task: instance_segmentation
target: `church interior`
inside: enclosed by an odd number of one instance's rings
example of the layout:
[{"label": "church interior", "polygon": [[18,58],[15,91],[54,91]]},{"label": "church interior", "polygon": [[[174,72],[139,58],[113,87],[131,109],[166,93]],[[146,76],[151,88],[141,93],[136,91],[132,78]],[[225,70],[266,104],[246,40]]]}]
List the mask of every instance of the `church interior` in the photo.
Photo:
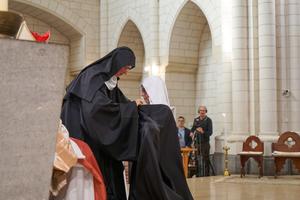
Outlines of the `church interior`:
[{"label": "church interior", "polygon": [[[191,157],[197,157],[197,145],[190,148],[181,148],[184,172],[190,190],[195,200],[237,200],[258,199],[289,200],[298,199],[300,188],[300,2],[296,0],[53,0],[0,0],[0,25],[1,107],[0,125],[2,138],[0,142],[0,151],[4,158],[0,160],[0,199],[47,199],[49,195],[49,186],[52,173],[56,136],[61,105],[66,88],[83,68],[101,58],[116,48],[125,46],[131,48],[135,55],[135,68],[119,79],[118,86],[127,98],[134,100],[140,98],[140,85],[147,77],[159,76],[165,83],[175,122],[183,115],[186,128],[193,129],[195,119],[200,115],[200,106],[205,106],[207,116],[212,120],[213,130],[209,138],[209,173],[204,175],[193,173],[199,166],[198,162],[193,163]],[[15,33],[5,32],[8,28],[15,29]]]}]

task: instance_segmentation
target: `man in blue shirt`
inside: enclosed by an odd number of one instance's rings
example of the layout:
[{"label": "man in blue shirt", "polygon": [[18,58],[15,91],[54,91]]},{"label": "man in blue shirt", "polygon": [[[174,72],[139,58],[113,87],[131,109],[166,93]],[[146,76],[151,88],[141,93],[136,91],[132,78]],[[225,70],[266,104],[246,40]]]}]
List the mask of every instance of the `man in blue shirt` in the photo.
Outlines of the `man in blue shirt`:
[{"label": "man in blue shirt", "polygon": [[179,141],[181,149],[183,147],[191,147],[192,141],[192,135],[190,130],[184,126],[185,122],[185,118],[183,116],[179,116],[177,120],[178,134]]}]

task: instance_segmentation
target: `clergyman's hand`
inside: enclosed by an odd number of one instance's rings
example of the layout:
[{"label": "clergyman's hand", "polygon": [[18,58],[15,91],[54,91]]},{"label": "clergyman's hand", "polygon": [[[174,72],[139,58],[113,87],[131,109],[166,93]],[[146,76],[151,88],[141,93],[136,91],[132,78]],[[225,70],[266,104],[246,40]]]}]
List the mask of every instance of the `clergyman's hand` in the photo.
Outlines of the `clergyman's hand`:
[{"label": "clergyman's hand", "polygon": [[196,130],[202,134],[204,133],[204,132],[203,128],[200,127],[199,126]]},{"label": "clergyman's hand", "polygon": [[143,103],[142,99],[136,99],[135,101],[137,106],[143,105]]}]

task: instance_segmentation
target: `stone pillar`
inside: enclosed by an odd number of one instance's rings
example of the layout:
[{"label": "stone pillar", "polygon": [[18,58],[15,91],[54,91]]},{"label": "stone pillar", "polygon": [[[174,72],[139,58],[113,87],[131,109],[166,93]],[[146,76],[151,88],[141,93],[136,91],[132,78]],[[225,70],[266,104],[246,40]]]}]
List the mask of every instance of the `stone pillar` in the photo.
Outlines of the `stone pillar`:
[{"label": "stone pillar", "polygon": [[[148,49],[149,55],[148,54],[145,60],[145,64],[148,68],[149,69],[147,73],[144,73],[144,76],[153,75],[158,75],[162,77],[164,80],[165,76],[165,71],[164,66],[160,66],[159,51],[159,2],[157,1],[150,1],[150,8],[149,13],[150,21],[149,34],[150,32],[149,37],[151,47],[152,48]],[[147,51],[146,48],[145,51]]]},{"label": "stone pillar", "polygon": [[0,11],[8,11],[8,0],[0,0]]},{"label": "stone pillar", "polygon": [[290,101],[288,97],[282,94],[283,90],[290,89],[289,77],[288,62],[287,57],[288,53],[287,40],[287,19],[286,0],[280,0],[276,2],[276,10],[277,38],[277,53],[276,51],[277,59],[277,65],[278,87],[277,89],[279,93],[278,94],[278,132],[282,132],[289,129],[289,112],[290,108],[289,107]]},{"label": "stone pillar", "polygon": [[0,38],[0,66],[1,70],[0,77],[0,114],[0,130],[1,134],[0,147],[1,156],[0,163],[0,175],[1,179],[0,190],[0,199],[27,200],[37,199],[42,200],[48,199],[55,149],[56,134],[58,129],[59,118],[64,90],[64,79],[68,61],[68,48],[64,45],[48,44]]},{"label": "stone pillar", "polygon": [[108,52],[108,39],[109,41],[108,34],[108,4],[107,0],[101,0],[100,3],[100,20],[99,18],[100,26],[100,57],[101,57],[105,56]]},{"label": "stone pillar", "polygon": [[233,122],[232,131],[232,135],[246,136],[249,135],[249,99],[248,92],[249,94],[248,77],[248,37],[247,33],[248,29],[247,10],[247,0],[232,0],[232,17],[233,21],[232,26],[232,118]]},{"label": "stone pillar", "polygon": [[290,83],[290,91],[291,93],[289,97],[290,99],[290,104],[289,129],[293,131],[300,132],[300,74],[300,35],[299,31],[300,23],[299,24],[300,19],[299,4],[300,4],[298,0],[289,0],[285,2],[289,5],[287,5],[287,15],[288,21],[287,25],[288,49],[289,71]]},{"label": "stone pillar", "polygon": [[[219,122],[220,129],[219,129],[222,134],[223,137],[216,136],[215,147],[215,152],[223,152],[223,148],[225,144],[228,139],[227,137],[230,135],[232,128],[232,77],[231,79],[232,66],[230,57],[229,53],[227,54],[223,52],[220,59],[223,62],[219,64],[222,66],[219,69],[216,73],[217,77],[221,77],[217,79],[217,81],[218,85],[217,90],[219,96],[218,97],[217,102],[218,100],[218,105],[217,110],[219,110],[220,111],[216,113],[216,119],[214,119],[213,123]],[[214,130],[215,132],[215,127]]]},{"label": "stone pillar", "polygon": [[[216,77],[217,91],[216,102],[215,115],[213,120],[214,126],[214,132],[217,133],[215,139],[215,152],[222,153],[224,145],[228,145],[226,144],[227,138],[231,132],[232,128],[232,57],[232,41],[227,39],[232,36],[232,4],[222,0],[221,8],[221,12],[222,40],[222,46],[220,47],[215,45],[215,43],[212,44],[213,56],[214,59],[218,68],[215,72]],[[222,169],[224,167],[218,166]],[[218,134],[220,131],[221,135]]]},{"label": "stone pillar", "polygon": [[264,136],[264,140],[274,140],[278,134],[277,109],[277,93],[276,66],[276,35],[275,12],[275,0],[258,0],[258,20],[259,28],[258,26],[259,40],[259,88],[260,124],[260,135]]},{"label": "stone pillar", "polygon": [[259,108],[259,83],[258,79],[259,75],[258,48],[258,7],[258,0],[248,0],[248,48],[249,81],[249,127],[250,135],[254,135],[258,134],[259,130],[259,125],[258,127],[259,119],[259,115],[257,115]]}]

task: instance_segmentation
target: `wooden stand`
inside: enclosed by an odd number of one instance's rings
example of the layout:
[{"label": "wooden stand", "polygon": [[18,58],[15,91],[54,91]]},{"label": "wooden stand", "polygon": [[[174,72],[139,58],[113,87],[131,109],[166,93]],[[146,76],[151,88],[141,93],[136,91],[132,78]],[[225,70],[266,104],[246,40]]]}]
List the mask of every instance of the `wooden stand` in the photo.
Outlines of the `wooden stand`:
[{"label": "wooden stand", "polygon": [[185,148],[181,148],[182,159],[183,163],[184,172],[186,179],[188,176],[188,167],[189,155],[193,150],[194,152],[194,149],[187,147],[183,147]]}]

